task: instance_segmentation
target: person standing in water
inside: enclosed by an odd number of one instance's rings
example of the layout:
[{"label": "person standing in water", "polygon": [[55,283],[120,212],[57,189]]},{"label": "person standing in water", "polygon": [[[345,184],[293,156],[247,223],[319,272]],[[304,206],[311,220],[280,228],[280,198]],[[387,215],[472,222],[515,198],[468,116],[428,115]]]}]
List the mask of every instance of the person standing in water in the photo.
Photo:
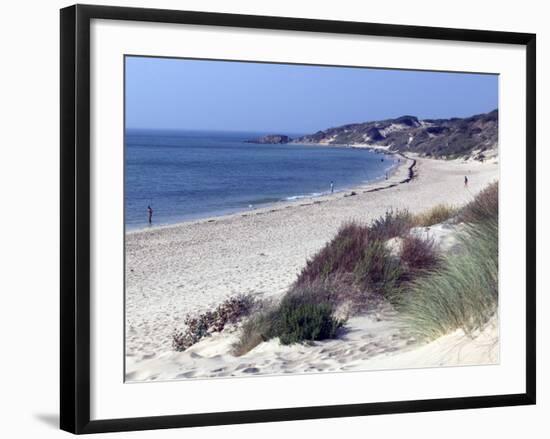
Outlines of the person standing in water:
[{"label": "person standing in water", "polygon": [[331,181],[330,185],[331,195],[334,191],[334,183],[335,182]]},{"label": "person standing in water", "polygon": [[468,178],[466,175],[464,178],[464,186],[467,187],[468,185]]},{"label": "person standing in water", "polygon": [[148,218],[148,222],[150,226],[152,223],[153,210],[149,204],[147,208]]}]

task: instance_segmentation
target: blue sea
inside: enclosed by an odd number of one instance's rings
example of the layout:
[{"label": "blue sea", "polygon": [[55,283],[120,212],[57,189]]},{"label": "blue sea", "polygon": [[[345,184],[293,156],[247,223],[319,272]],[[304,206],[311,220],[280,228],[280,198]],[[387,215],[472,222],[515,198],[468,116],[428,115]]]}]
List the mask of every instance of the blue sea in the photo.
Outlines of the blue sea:
[{"label": "blue sea", "polygon": [[125,142],[125,221],[127,230],[140,229],[148,226],[146,209],[150,205],[153,210],[153,226],[164,225],[190,220],[249,210],[278,202],[326,194],[330,192],[330,183],[334,181],[334,191],[343,191],[361,183],[384,178],[385,174],[395,163],[394,157],[359,149],[288,144],[284,145],[265,145],[246,143],[245,140],[259,137],[266,133],[220,132],[197,132],[127,130]]}]

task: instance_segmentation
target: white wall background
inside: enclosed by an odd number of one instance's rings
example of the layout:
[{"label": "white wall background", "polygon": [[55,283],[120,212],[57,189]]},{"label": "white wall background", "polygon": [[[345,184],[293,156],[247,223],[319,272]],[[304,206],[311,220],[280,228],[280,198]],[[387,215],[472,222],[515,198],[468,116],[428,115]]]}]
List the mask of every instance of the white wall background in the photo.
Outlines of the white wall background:
[{"label": "white wall background", "polygon": [[[0,318],[0,435],[6,437],[59,437],[66,434],[57,430],[58,408],[58,287],[59,137],[59,85],[59,9],[71,2],[29,0],[3,4],[0,16],[1,47],[0,89]],[[538,39],[538,271],[538,345],[539,349],[538,406],[325,420],[117,434],[111,437],[170,437],[207,438],[240,436],[244,438],[306,437],[327,438],[342,436],[391,438],[400,436],[430,438],[525,437],[546,437],[550,429],[544,415],[550,413],[550,382],[544,373],[548,368],[548,339],[550,326],[543,316],[549,312],[549,301],[543,297],[549,283],[544,272],[548,265],[549,233],[541,227],[549,218],[548,203],[544,203],[550,188],[550,175],[543,176],[542,162],[550,157],[543,147],[548,140],[544,122],[549,116],[550,44],[549,10],[543,1],[527,0],[516,2],[465,0],[445,3],[440,0],[397,0],[369,3],[350,0],[323,3],[294,0],[221,0],[93,1],[89,3],[271,15],[514,31],[537,33]]]}]

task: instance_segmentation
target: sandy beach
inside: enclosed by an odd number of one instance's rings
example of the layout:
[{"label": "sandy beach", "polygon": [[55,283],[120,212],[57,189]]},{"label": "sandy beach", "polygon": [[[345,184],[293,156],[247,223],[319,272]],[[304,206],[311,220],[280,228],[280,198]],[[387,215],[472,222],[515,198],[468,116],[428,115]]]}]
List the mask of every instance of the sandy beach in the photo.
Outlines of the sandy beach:
[{"label": "sandy beach", "polygon": [[[449,161],[412,157],[401,161],[400,165],[387,180],[322,197],[275,204],[265,208],[230,215],[126,233],[126,374],[128,380],[172,379],[205,376],[230,376],[255,372],[277,373],[365,369],[366,360],[370,362],[369,368],[389,368],[387,357],[392,355],[394,367],[410,367],[445,364],[467,364],[480,360],[475,352],[488,356],[489,362],[498,360],[498,350],[491,335],[496,333],[496,322],[476,336],[462,351],[472,353],[467,359],[456,359],[452,349],[430,348],[431,344],[418,347],[401,332],[400,324],[390,309],[379,314],[351,318],[349,324],[350,330],[339,346],[335,340],[320,343],[314,347],[277,347],[274,340],[264,343],[241,358],[231,357],[228,353],[236,334],[218,334],[181,353],[171,352],[171,333],[176,328],[181,328],[186,314],[204,310],[235,294],[250,293],[263,297],[283,294],[309,258],[332,238],[343,222],[354,220],[366,223],[392,209],[407,209],[415,214],[441,203],[461,206],[489,183],[498,179],[498,162]],[[458,331],[432,343],[447,343],[451,346],[459,346],[466,337]],[[414,160],[414,179],[407,181]],[[337,351],[349,353],[336,361]],[[307,359],[299,352],[309,348]],[[464,176],[469,178],[468,188],[464,184]],[[471,343],[490,348],[477,349]],[[420,356],[418,349],[428,350]]]}]

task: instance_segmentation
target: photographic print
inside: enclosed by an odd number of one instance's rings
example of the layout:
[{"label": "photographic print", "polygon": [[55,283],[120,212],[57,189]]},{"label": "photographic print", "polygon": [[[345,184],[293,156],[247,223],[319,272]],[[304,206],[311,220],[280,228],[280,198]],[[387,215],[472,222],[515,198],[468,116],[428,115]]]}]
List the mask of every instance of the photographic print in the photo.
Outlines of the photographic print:
[{"label": "photographic print", "polygon": [[457,366],[475,367],[499,363],[498,266],[499,95],[497,74],[384,69],[378,68],[129,56],[125,56],[124,208],[125,212],[125,378],[127,382],[181,380]]}]

